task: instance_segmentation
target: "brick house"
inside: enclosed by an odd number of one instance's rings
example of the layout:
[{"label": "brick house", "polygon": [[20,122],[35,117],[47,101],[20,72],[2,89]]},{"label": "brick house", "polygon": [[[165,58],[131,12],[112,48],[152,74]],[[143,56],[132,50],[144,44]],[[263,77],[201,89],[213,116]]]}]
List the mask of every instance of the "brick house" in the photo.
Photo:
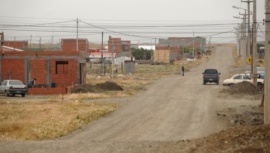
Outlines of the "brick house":
[{"label": "brick house", "polygon": [[28,41],[4,41],[4,44],[2,45],[15,48],[21,48],[19,49],[23,48],[27,48],[28,46]]},{"label": "brick house", "polygon": [[113,38],[110,36],[109,35],[108,46],[108,52],[111,52],[109,53],[113,52],[117,54],[116,56],[121,55],[129,55],[131,54],[130,50],[131,46],[131,42],[126,40],[121,40],[121,38]]},{"label": "brick house", "polygon": [[35,77],[36,81],[34,86],[28,90],[28,94],[33,95],[63,94],[67,93],[67,88],[76,84],[80,84],[85,83],[86,74],[85,69],[85,61],[81,57],[79,52],[73,51],[66,52],[60,51],[42,51],[38,52],[34,51],[24,51],[20,52],[16,51],[1,51],[0,58],[0,81],[7,79],[16,79],[20,80],[26,84],[29,84]]},{"label": "brick house", "polygon": [[[61,50],[64,51],[77,51],[77,39],[61,39]],[[86,39],[78,39],[78,51],[88,51],[89,47],[89,41]]]}]

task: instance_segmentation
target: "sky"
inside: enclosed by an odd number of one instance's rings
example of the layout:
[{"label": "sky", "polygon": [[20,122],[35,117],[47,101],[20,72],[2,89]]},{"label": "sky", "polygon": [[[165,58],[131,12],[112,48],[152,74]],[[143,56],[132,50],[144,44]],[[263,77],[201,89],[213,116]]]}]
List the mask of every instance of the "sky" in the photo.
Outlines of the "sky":
[{"label": "sky", "polygon": [[[77,18],[78,20],[78,38],[85,38],[94,43],[101,43],[102,39],[102,31],[104,40],[107,41],[109,36],[121,38],[123,40],[131,40],[132,43],[154,43],[156,39],[160,38],[177,37],[196,37],[198,36],[207,38],[207,41],[216,42],[232,43],[237,42],[236,36],[237,28],[242,23],[243,19],[234,18],[234,16],[244,18],[239,13],[243,14],[245,9],[248,10],[248,3],[237,0],[142,0],[64,0],[0,0],[0,31],[4,31],[6,40],[31,40],[33,42],[54,43],[58,42],[62,38],[77,38]],[[264,40],[264,31],[263,20],[265,17],[265,0],[257,0],[258,40]],[[249,7],[253,12],[253,2]],[[232,6],[240,7],[242,9],[236,9]],[[252,22],[252,15],[249,20]]]}]

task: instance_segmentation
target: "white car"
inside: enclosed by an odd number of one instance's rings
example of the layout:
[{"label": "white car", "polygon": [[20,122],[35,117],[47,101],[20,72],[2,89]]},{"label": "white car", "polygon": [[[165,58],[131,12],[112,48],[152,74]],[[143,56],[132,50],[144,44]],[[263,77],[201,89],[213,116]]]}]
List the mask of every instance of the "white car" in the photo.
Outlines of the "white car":
[{"label": "white car", "polygon": [[[251,82],[251,84],[253,80],[251,78],[250,74],[235,74],[235,75],[228,79],[223,80],[223,85],[228,85],[228,86],[242,82],[247,81],[247,82]],[[257,86],[262,87],[263,85],[264,79],[262,79],[258,78],[257,81]]]},{"label": "white car", "polygon": [[24,84],[19,80],[4,80],[1,82],[0,89],[0,94],[6,94],[4,95],[8,96],[10,95],[15,96],[15,94],[19,94],[23,97],[25,97],[25,96],[27,92],[27,86]]}]

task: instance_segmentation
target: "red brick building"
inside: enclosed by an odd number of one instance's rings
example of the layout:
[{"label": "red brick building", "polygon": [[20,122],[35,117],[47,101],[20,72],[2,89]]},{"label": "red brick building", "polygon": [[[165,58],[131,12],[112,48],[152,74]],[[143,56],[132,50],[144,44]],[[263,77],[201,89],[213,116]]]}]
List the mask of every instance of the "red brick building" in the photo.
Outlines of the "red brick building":
[{"label": "red brick building", "polygon": [[126,52],[130,52],[131,41],[130,43],[130,41],[124,41],[120,39],[122,38],[112,38],[110,35],[108,42],[108,52],[121,53]]},{"label": "red brick building", "polygon": [[20,80],[26,84],[29,84],[35,77],[36,81],[34,86],[28,90],[28,94],[46,95],[47,94],[63,94],[67,93],[67,87],[77,84],[85,83],[86,74],[85,69],[85,63],[82,59],[78,52],[70,51],[71,52],[55,51],[42,51],[38,52],[34,51],[25,51],[21,52],[15,51],[7,51],[5,52],[1,51],[0,58],[0,81],[7,79],[16,79]]},{"label": "red brick building", "polygon": [[15,48],[21,48],[19,49],[24,48],[28,48],[28,41],[4,41],[4,44],[2,45]]},{"label": "red brick building", "polygon": [[80,50],[77,50],[77,39],[62,39],[61,42],[61,47],[62,51],[88,51],[89,47],[89,41],[86,39],[78,39],[78,49]]}]

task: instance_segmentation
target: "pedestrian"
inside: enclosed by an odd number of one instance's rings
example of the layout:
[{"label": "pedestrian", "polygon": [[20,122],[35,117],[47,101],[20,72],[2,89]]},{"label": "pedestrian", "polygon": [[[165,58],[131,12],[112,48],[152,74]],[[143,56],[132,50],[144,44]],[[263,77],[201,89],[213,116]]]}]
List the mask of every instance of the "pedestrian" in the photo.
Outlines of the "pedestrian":
[{"label": "pedestrian", "polygon": [[183,65],[181,69],[182,71],[182,76],[184,76],[184,70],[185,72],[184,68],[185,69]]},{"label": "pedestrian", "polygon": [[33,87],[36,83],[36,78],[34,78],[31,82],[31,86]]}]

